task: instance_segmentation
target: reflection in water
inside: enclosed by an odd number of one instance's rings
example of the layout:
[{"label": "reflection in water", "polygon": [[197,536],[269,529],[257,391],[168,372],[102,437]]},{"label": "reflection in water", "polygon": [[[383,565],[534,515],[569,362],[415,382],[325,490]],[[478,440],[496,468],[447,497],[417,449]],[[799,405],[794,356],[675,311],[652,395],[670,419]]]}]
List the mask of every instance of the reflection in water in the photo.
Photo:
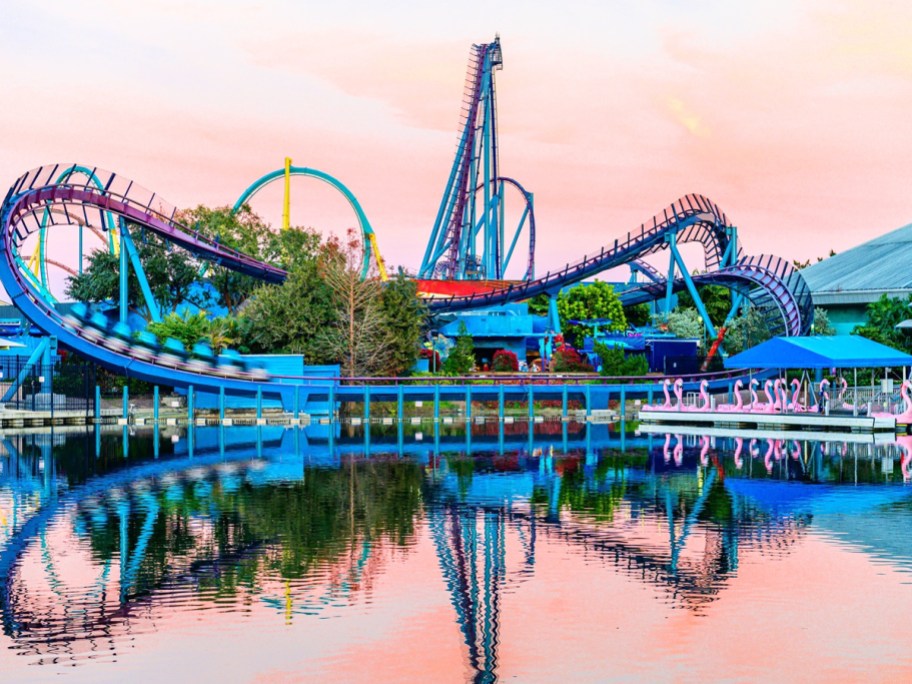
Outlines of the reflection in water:
[{"label": "reflection in water", "polygon": [[912,569],[909,525],[912,503],[907,490],[909,450],[904,442],[886,445],[675,436],[647,437],[614,434],[602,427],[557,425],[531,437],[517,431],[473,434],[470,442],[486,451],[465,453],[466,435],[434,435],[439,449],[416,438],[332,434],[275,428],[198,428],[189,435],[145,433],[121,441],[120,434],[32,435],[3,439],[0,455],[0,604],[5,644],[30,664],[84,664],[97,660],[118,660],[182,612],[213,611],[284,627],[326,619],[345,620],[354,608],[371,611],[377,585],[391,567],[420,552],[422,539],[428,539],[464,647],[469,679],[492,681],[498,677],[501,622],[507,601],[544,572],[536,563],[540,547],[556,548],[625,581],[652,588],[668,607],[707,617],[746,559],[769,564],[790,554],[812,529],[905,571]]}]

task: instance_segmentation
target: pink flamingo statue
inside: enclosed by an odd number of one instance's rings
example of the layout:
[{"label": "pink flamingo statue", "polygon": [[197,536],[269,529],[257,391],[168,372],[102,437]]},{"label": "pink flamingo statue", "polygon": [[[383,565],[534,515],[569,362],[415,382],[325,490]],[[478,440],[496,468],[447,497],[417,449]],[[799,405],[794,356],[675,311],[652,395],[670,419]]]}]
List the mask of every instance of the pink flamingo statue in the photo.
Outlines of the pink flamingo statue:
[{"label": "pink flamingo statue", "polygon": [[794,460],[799,460],[801,455],[801,450],[799,442],[796,440],[792,440],[791,445],[792,447],[790,451],[791,458]]},{"label": "pink flamingo statue", "polygon": [[903,452],[900,461],[901,470],[904,482],[909,482],[912,478],[912,435],[904,435],[896,438],[896,443]]},{"label": "pink flamingo statue", "polygon": [[912,390],[912,382],[906,380],[901,384],[900,392],[904,405],[904,412],[896,416],[897,423],[907,425],[912,423],[912,396],[910,396],[910,390]]},{"label": "pink flamingo statue", "polygon": [[735,449],[733,457],[734,462],[737,469],[739,470],[742,468],[743,462],[741,455],[743,447],[743,438],[739,437],[735,437]]},{"label": "pink flamingo statue", "polygon": [[807,408],[800,400],[801,381],[795,377],[791,382],[791,384],[794,389],[792,397],[788,405],[788,409],[794,412],[798,412],[802,413],[807,412]]},{"label": "pink flamingo statue", "polygon": [[773,384],[773,396],[774,402],[772,408],[772,412],[777,412],[785,410],[782,403],[781,388],[781,381],[778,377]]},{"label": "pink flamingo statue", "polygon": [[773,466],[772,460],[775,448],[774,443],[772,439],[767,439],[767,450],[764,456],[764,464],[768,473],[772,471]]},{"label": "pink flamingo statue", "polygon": [[764,413],[772,413],[774,409],[773,399],[772,398],[773,394],[772,387],[773,384],[771,380],[767,379],[764,384],[764,391],[767,401],[759,406],[757,410]]},{"label": "pink flamingo statue", "polygon": [[641,410],[646,411],[668,410],[672,408],[671,400],[668,388],[671,382],[667,377],[663,383],[664,402],[661,406],[648,404],[643,405]]},{"label": "pink flamingo statue", "polygon": [[701,438],[702,446],[701,444],[700,461],[701,465],[705,466],[708,465],[708,453],[710,445],[710,441],[709,436],[705,435]]},{"label": "pink flamingo statue", "polygon": [[663,459],[666,464],[670,462],[671,458],[670,449],[671,434],[666,434],[666,436],[663,448]]},{"label": "pink flamingo statue", "polygon": [[674,393],[677,401],[676,406],[676,410],[679,411],[686,410],[683,404],[683,381],[681,378],[677,378],[674,382],[673,387]]},{"label": "pink flamingo statue", "polygon": [[859,411],[863,406],[855,406],[843,400],[845,394],[846,394],[848,385],[847,381],[844,377],[840,377],[839,379],[841,386],[839,394],[836,401],[837,406],[847,410],[854,410],[857,408]]},{"label": "pink flamingo statue", "polygon": [[683,435],[676,435],[676,443],[674,448],[673,455],[674,462],[676,466],[680,466],[683,461]]},{"label": "pink flamingo statue", "polygon": [[707,391],[708,385],[708,381],[705,379],[701,381],[699,389],[701,399],[703,400],[703,404],[700,406],[695,408],[696,411],[703,412],[709,412],[710,410],[711,401]]},{"label": "pink flamingo statue", "polygon": [[722,404],[716,407],[719,412],[725,412],[740,411],[744,410],[741,393],[743,386],[742,380],[738,379],[735,383],[734,390],[736,401],[735,405],[729,404]]},{"label": "pink flamingo statue", "polygon": [[749,443],[749,452],[752,459],[757,458],[760,454],[760,450],[758,445],[758,441],[756,438],[752,438]]},{"label": "pink flamingo statue", "polygon": [[755,378],[750,381],[749,389],[751,398],[750,405],[746,408],[750,411],[758,410],[760,405],[759,404],[758,396],[756,391],[756,387],[759,386],[759,381]]},{"label": "pink flamingo statue", "polygon": [[[829,400],[829,391],[830,382],[826,379],[822,379],[818,389],[819,395],[823,396],[823,401],[828,404]],[[824,413],[824,408],[822,404],[818,403],[818,404],[807,409],[808,412],[819,413]]]}]

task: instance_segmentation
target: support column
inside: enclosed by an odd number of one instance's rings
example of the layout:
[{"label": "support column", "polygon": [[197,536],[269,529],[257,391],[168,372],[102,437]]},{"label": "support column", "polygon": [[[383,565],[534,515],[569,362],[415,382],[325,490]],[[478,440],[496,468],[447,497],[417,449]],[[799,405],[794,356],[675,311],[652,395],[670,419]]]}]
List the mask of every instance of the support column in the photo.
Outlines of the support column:
[{"label": "support column", "polygon": [[155,385],[153,389],[153,422],[156,426],[159,422],[160,400],[159,396],[160,392],[159,386]]},{"label": "support column", "polygon": [[128,280],[129,276],[128,261],[128,255],[125,243],[124,234],[124,225],[119,232],[120,241],[119,268],[119,295],[120,299],[119,306],[119,320],[121,324],[126,324],[128,316]]}]

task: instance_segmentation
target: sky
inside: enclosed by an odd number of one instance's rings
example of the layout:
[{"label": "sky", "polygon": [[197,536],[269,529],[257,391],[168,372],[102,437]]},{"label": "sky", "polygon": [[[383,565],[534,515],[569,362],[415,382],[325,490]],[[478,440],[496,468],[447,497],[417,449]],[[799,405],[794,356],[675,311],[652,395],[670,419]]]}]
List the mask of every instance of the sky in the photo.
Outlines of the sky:
[{"label": "sky", "polygon": [[[40,164],[75,161],[122,173],[180,206],[231,204],[257,177],[281,167],[285,157],[336,176],[360,198],[387,262],[414,270],[420,263],[455,152],[463,85],[470,46],[501,36],[505,66],[496,76],[501,169],[535,194],[539,272],[560,266],[621,237],[686,193],[701,193],[716,202],[738,228],[745,251],[803,260],[838,252],[912,221],[912,127],[908,122],[912,99],[912,3],[847,0],[741,2],[708,0],[571,1],[343,2],[145,0],[140,3],[82,0],[78,3],[0,0],[0,188]],[[356,222],[346,202],[316,180],[296,179],[292,189],[292,222],[336,233]],[[254,209],[277,223],[281,213],[281,187],[273,186],[254,200]]]}]

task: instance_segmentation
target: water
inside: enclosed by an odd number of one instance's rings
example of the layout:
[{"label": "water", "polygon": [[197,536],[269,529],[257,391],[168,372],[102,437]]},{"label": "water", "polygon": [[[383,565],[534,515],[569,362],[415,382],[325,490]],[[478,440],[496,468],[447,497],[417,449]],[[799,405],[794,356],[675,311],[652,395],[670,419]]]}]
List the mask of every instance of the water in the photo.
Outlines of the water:
[{"label": "water", "polygon": [[692,437],[619,435],[602,426],[544,425],[530,442],[524,425],[473,433],[468,454],[464,435],[407,434],[400,450],[395,434],[330,434],[278,428],[198,428],[191,433],[71,434],[6,436],[0,448],[0,669],[6,681],[349,681],[757,681],[907,680],[912,673],[906,628],[912,614],[912,493],[908,460],[898,445],[756,441]]}]

